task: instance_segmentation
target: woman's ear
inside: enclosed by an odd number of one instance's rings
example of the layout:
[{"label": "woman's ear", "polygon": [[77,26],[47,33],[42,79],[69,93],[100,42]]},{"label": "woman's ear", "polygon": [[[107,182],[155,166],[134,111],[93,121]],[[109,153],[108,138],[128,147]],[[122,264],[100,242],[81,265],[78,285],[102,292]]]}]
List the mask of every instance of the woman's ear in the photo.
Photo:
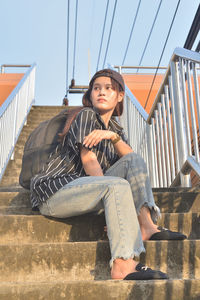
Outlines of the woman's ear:
[{"label": "woman's ear", "polygon": [[118,98],[118,102],[122,102],[123,98],[124,100],[124,94],[125,94],[122,90],[120,93],[119,91]]}]

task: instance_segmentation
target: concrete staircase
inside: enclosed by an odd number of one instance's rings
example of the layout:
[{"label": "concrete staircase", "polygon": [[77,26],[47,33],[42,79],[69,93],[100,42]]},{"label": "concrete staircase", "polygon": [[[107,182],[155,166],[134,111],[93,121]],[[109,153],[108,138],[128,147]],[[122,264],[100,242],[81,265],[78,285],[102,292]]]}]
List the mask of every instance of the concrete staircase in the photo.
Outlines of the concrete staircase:
[{"label": "concrete staircase", "polygon": [[18,181],[24,144],[29,134],[38,123],[51,117],[59,112],[64,107],[33,107],[29,115],[27,124],[23,129],[15,149],[15,160],[10,162],[0,185],[0,264],[1,268],[0,277],[0,300],[37,300],[41,299],[56,300],[64,299],[75,300],[98,300],[103,299],[108,300],[112,299],[123,300],[133,299],[140,300],[165,300],[200,299],[200,188],[186,189],[179,188],[169,189],[153,189],[156,202],[160,207],[162,212],[162,217],[158,224],[165,227],[183,232],[188,236],[188,240],[182,241],[145,241],[146,254],[141,256],[141,261],[153,268],[169,273],[170,280],[144,281],[118,281],[110,280],[110,272],[108,263],[110,258],[109,245],[104,229],[105,221],[103,215],[98,216],[88,215],[60,220],[43,217],[37,212],[32,212],[29,201],[29,192],[23,189],[18,185]]}]

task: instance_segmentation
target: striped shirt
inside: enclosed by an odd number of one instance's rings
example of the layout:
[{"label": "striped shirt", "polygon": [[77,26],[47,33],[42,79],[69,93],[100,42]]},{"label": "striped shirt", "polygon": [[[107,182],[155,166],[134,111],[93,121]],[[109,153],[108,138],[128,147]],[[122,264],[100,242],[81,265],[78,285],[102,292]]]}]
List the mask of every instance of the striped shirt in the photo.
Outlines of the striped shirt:
[{"label": "striped shirt", "polygon": [[[58,146],[54,152],[50,156],[48,162],[44,165],[41,173],[32,178],[30,187],[31,193],[31,201],[32,207],[36,207],[40,205],[44,202],[66,184],[80,177],[86,176],[80,157],[80,146],[83,142],[85,136],[89,135],[94,129],[106,130],[110,130],[119,134],[124,141],[127,142],[123,129],[114,118],[111,118],[107,129],[99,113],[95,112],[92,108],[87,107],[81,110],[74,119],[62,144]],[[116,162],[119,158],[110,140],[103,139],[97,146],[91,148],[90,150],[94,152],[102,169],[103,173]]]}]

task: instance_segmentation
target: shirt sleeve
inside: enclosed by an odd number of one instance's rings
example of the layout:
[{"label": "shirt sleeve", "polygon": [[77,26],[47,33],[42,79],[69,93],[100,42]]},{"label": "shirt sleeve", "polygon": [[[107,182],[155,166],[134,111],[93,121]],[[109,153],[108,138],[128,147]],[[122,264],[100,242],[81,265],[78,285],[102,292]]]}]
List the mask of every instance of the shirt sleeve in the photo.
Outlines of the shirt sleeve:
[{"label": "shirt sleeve", "polygon": [[82,145],[85,136],[89,135],[95,129],[96,121],[96,115],[94,111],[92,109],[88,108],[81,111],[76,117],[72,123],[69,130],[69,134],[66,143],[67,141],[68,147],[69,147],[75,151],[79,151],[79,146]]},{"label": "shirt sleeve", "polygon": [[128,140],[128,138],[124,130],[122,130],[119,134],[122,140],[128,145],[132,148]]}]

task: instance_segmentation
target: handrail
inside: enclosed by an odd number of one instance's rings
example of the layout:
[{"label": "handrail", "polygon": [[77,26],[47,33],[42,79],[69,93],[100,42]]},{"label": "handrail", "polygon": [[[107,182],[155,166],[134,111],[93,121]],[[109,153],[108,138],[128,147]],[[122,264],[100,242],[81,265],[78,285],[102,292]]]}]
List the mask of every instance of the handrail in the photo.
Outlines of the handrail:
[{"label": "handrail", "polygon": [[[156,97],[149,115],[146,114],[138,108],[137,100],[126,91],[124,113],[122,118],[120,118],[128,137],[129,142],[135,152],[139,153],[143,157],[147,164],[148,171],[151,181],[153,187],[168,187],[175,184],[179,184],[180,181],[181,186],[191,186],[190,175],[184,171],[191,161],[190,157],[193,157],[194,163],[190,166],[197,168],[200,164],[200,157],[198,140],[200,128],[200,101],[199,86],[197,72],[199,70],[200,58],[200,54],[190,50],[180,48],[176,48],[173,54]],[[126,66],[117,66],[120,73]]]},{"label": "handrail", "polygon": [[[182,57],[183,59],[190,60],[195,62],[199,60],[199,54],[196,52],[189,50],[177,47],[175,49],[173,53],[170,61],[177,61],[175,60],[179,57]],[[147,122],[149,123],[150,120],[156,106],[163,89],[164,85],[167,83],[169,74],[170,72],[170,63],[167,68],[165,69],[167,69],[160,87],[155,98],[155,100],[150,111],[149,116]]]},{"label": "handrail", "polygon": [[195,161],[194,157],[191,156],[187,158],[187,159],[183,165],[181,169],[174,180],[171,185],[171,187],[174,187],[180,184],[181,182],[181,174],[187,175],[190,174],[191,171],[194,171],[195,175],[199,177],[200,179],[200,165]]},{"label": "handrail", "polygon": [[32,66],[30,65],[26,65],[20,64],[22,65],[18,64],[2,64],[1,67],[1,73],[4,73],[5,72],[5,68],[9,68],[7,67],[14,68],[19,68],[17,67],[24,68],[28,68],[26,67],[30,68]]},{"label": "handrail", "polygon": [[35,74],[36,64],[32,64],[23,77],[15,88],[4,102],[0,108],[0,153],[1,151],[0,160],[0,180],[1,180],[9,160],[14,158],[14,149],[16,142],[25,123],[29,112],[32,106],[35,101]]},{"label": "handrail", "polygon": [[[122,65],[124,66],[115,65],[114,67],[113,65],[113,68],[117,68],[118,70],[127,69],[148,69],[146,70],[150,69],[148,70],[153,69],[157,69],[157,68],[156,66],[126,66]],[[158,69],[165,70],[168,68],[163,66],[161,67],[159,67]]]},{"label": "handrail", "polygon": [[5,65],[8,66],[16,66],[21,67],[30,66],[29,70],[27,70],[27,71],[22,78],[18,84],[13,90],[8,97],[3,103],[0,107],[0,118],[4,112],[8,106],[9,106],[12,101],[12,100],[17,94],[22,87],[24,83],[27,79],[30,74],[36,66],[36,63],[31,64],[33,65]]}]

